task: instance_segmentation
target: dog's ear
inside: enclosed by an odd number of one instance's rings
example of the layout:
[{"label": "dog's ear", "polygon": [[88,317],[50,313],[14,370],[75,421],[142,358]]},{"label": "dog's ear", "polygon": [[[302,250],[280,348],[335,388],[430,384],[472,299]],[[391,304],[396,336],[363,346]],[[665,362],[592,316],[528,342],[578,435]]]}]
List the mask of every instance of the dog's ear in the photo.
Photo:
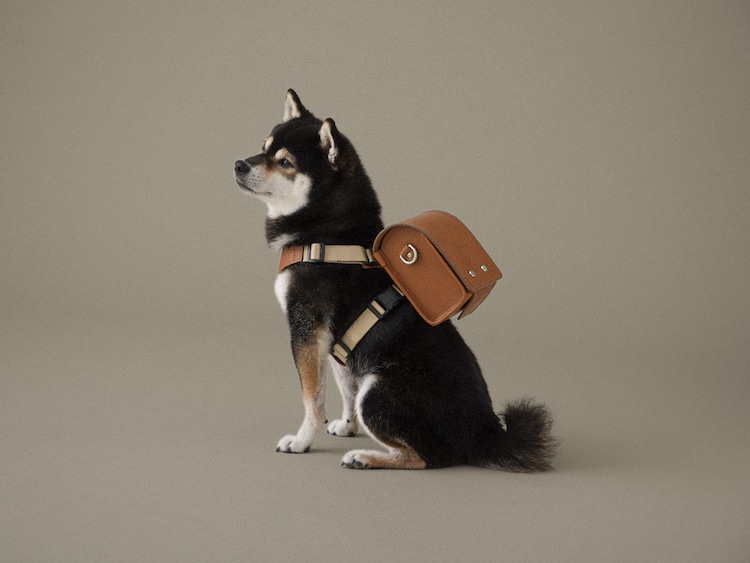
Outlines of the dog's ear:
[{"label": "dog's ear", "polygon": [[336,169],[339,156],[339,149],[341,142],[341,137],[336,127],[335,123],[331,118],[327,118],[323,123],[320,129],[319,134],[322,148],[328,152],[328,159],[333,168]]},{"label": "dog's ear", "polygon": [[310,116],[312,115],[302,104],[297,94],[293,89],[289,89],[286,94],[283,122],[286,122],[292,119],[302,117]]}]

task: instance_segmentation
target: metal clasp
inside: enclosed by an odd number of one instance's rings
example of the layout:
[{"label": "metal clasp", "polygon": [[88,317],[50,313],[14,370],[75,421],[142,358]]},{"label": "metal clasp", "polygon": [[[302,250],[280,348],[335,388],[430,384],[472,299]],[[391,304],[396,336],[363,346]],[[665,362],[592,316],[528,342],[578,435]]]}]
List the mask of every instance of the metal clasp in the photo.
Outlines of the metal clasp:
[{"label": "metal clasp", "polygon": [[325,262],[325,245],[322,243],[314,243],[309,246],[309,262]]},{"label": "metal clasp", "polygon": [[404,255],[404,250],[399,256],[403,263],[407,265],[410,265],[415,263],[418,257],[418,253],[415,247],[411,244],[407,244],[408,252],[406,252],[406,258]]}]

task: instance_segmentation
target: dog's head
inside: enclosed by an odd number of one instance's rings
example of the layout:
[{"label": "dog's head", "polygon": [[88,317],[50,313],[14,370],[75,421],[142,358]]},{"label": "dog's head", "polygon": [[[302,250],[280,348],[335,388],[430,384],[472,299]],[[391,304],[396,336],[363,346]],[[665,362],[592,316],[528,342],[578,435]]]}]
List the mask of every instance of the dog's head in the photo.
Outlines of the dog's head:
[{"label": "dog's head", "polygon": [[358,162],[353,149],[347,139],[341,135],[332,119],[320,120],[304,107],[296,93],[290,89],[286,95],[283,123],[276,126],[264,141],[260,153],[235,162],[235,179],[241,189],[263,201],[268,207],[268,217],[272,219],[291,215],[307,206],[312,197],[319,196],[341,176],[353,173],[352,169]]}]

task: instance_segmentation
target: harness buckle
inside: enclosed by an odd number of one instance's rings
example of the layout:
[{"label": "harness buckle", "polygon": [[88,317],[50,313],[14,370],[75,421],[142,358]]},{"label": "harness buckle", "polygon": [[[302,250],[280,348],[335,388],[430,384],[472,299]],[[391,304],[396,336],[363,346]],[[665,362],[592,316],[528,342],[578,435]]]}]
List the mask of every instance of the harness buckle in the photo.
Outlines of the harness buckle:
[{"label": "harness buckle", "polygon": [[308,262],[325,262],[325,244],[316,242],[309,245],[309,255]]}]

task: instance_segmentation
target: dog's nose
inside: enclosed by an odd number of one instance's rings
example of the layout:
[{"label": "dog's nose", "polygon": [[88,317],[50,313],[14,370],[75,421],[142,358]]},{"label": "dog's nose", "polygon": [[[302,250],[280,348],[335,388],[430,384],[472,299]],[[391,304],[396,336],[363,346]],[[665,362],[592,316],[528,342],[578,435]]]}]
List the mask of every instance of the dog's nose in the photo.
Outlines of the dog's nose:
[{"label": "dog's nose", "polygon": [[235,173],[239,174],[243,174],[248,172],[250,169],[250,167],[246,161],[242,160],[237,160],[235,163]]}]

